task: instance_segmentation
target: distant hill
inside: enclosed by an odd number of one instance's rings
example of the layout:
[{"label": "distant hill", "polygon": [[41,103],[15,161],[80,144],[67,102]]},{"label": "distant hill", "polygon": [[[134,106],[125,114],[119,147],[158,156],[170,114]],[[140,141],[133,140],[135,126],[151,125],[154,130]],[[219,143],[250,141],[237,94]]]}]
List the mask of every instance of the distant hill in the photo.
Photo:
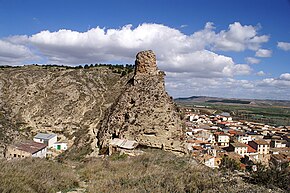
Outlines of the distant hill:
[{"label": "distant hill", "polygon": [[290,107],[290,101],[288,100],[275,100],[263,99],[265,100],[259,99],[247,99],[227,98],[213,97],[203,96],[192,96],[188,97],[185,97],[173,99],[176,101],[174,102],[186,104],[191,103],[200,103],[219,104],[228,104],[241,105],[260,106],[273,106],[286,107]]}]

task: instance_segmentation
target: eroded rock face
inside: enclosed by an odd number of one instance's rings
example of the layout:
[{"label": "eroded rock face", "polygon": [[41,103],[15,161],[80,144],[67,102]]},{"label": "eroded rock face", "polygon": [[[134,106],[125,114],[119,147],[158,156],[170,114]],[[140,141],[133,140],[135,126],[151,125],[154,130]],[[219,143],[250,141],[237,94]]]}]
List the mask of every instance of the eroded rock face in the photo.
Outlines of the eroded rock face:
[{"label": "eroded rock face", "polygon": [[[69,156],[78,156],[79,151],[83,155],[96,149],[97,138],[96,140],[97,127],[100,121],[104,118],[105,112],[110,105],[114,103],[125,88],[127,82],[133,75],[122,76],[117,73],[113,73],[113,69],[102,67],[96,67],[88,69],[67,69],[63,67],[25,66],[26,67],[8,68],[0,68],[0,106],[5,112],[9,112],[5,119],[1,119],[1,111],[0,114],[0,124],[5,132],[9,130],[11,124],[17,125],[17,130],[29,139],[38,132],[52,132],[57,134],[60,139],[68,142],[69,147],[69,151],[74,150]],[[1,137],[0,131],[0,143],[5,142]],[[7,122],[6,127],[3,121]]]},{"label": "eroded rock face", "polygon": [[124,138],[138,141],[141,145],[180,152],[184,152],[180,139],[182,136],[182,124],[174,103],[171,97],[165,92],[164,79],[165,74],[157,68],[155,55],[152,50],[139,52],[136,57],[136,67],[135,74],[132,80],[133,84],[128,84],[126,89],[109,111],[101,127],[98,135],[100,146],[103,147],[108,144],[108,140],[114,137]]},{"label": "eroded rock face", "polygon": [[[70,147],[65,157],[76,157],[83,156],[94,151],[92,155],[96,155],[97,151],[96,145],[105,146],[111,137],[120,137],[137,140],[142,145],[177,151],[181,151],[179,140],[182,133],[180,120],[174,104],[172,100],[165,91],[164,82],[164,73],[158,70],[154,51],[144,51],[137,54],[135,72],[124,76],[119,73],[114,73],[114,69],[102,67],[96,67],[88,69],[69,69],[62,67],[29,66],[13,68],[0,68],[0,129],[4,132],[0,133],[0,155],[3,150],[2,144],[10,143],[14,139],[18,139],[20,135],[27,139],[31,139],[37,132],[52,132],[57,133],[61,140],[68,141]],[[8,136],[12,137],[7,142]],[[2,110],[6,115],[1,114]]]}]

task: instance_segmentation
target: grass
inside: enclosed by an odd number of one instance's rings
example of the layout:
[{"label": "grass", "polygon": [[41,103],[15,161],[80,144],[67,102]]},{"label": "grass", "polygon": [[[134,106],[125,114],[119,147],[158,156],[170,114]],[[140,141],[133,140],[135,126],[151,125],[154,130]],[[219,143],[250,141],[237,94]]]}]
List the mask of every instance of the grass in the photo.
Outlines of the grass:
[{"label": "grass", "polygon": [[[87,158],[81,162],[65,161],[61,163],[40,159],[29,159],[10,161],[0,161],[0,192],[19,192],[23,193],[27,192],[31,193],[38,192],[44,193],[49,192],[58,192],[56,191],[68,192],[72,190],[81,189],[88,193],[103,192],[133,193],[136,192],[144,193],[151,192],[157,193],[162,192],[182,193],[201,192],[264,192],[269,191],[261,186],[246,183],[240,178],[233,177],[232,174],[225,174],[216,170],[210,169],[202,165],[197,164],[189,157],[179,157],[171,153],[158,150],[147,149],[143,155],[132,157],[117,154],[103,158]],[[275,192],[280,192],[274,189]],[[71,165],[76,167],[69,167]]]},{"label": "grass", "polygon": [[228,178],[224,178],[222,173],[216,170],[212,170],[202,165],[195,164],[190,157],[179,157],[171,153],[158,150],[147,150],[147,152],[141,156],[131,157],[119,157],[115,155],[112,157],[106,158],[102,160],[96,159],[88,160],[77,168],[81,180],[87,182],[87,191],[92,193],[95,192],[145,192],[173,192],[171,193],[184,192],[241,192],[264,192],[267,190],[262,187],[246,183],[233,178],[229,174]]},{"label": "grass", "polygon": [[72,170],[67,166],[60,164],[56,162],[49,161],[42,159],[26,159],[22,160],[14,160],[8,161],[0,160],[0,192],[19,193],[35,193],[50,193],[72,188],[78,186],[78,180],[76,176]]},{"label": "grass", "polygon": [[[96,192],[97,189],[100,192],[192,192],[197,189],[201,190],[205,189],[212,190],[217,188],[215,184],[220,179],[216,178],[212,178],[211,171],[205,172],[205,168],[201,169],[191,167],[187,159],[177,157],[173,154],[160,151],[155,151],[136,157],[116,159],[115,154],[112,159],[106,159],[100,162],[93,160],[84,164],[79,167],[79,172],[82,180],[87,181],[89,185],[88,188],[88,192]],[[210,181],[215,183],[207,183]]]}]

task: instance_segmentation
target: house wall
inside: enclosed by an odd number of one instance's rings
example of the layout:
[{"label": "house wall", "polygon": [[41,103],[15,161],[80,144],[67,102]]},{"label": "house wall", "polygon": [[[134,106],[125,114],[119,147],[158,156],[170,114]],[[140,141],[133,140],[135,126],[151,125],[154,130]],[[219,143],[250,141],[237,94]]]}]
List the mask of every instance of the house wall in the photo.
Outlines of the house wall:
[{"label": "house wall", "polygon": [[14,147],[8,146],[6,151],[5,156],[8,159],[13,159],[20,158],[31,157],[32,155],[28,152],[23,151],[18,149]]},{"label": "house wall", "polygon": [[218,141],[217,139],[218,145],[227,147],[228,145],[229,147],[229,140],[230,140],[229,136],[225,135],[218,135]]},{"label": "house wall", "polygon": [[33,155],[32,153],[32,157],[46,158],[44,157],[46,157],[47,149],[48,148],[45,148],[41,150],[37,152],[36,151]]},{"label": "house wall", "polygon": [[249,144],[250,146],[256,150],[257,150],[257,153],[260,154],[269,154],[269,145],[260,145],[256,143],[254,142],[256,141],[250,141]]},{"label": "house wall", "polygon": [[57,142],[57,136],[54,137],[50,139],[49,140],[45,139],[34,138],[33,140],[36,142],[43,143],[47,145],[49,147],[47,148],[53,147],[53,144]]},{"label": "house wall", "polygon": [[251,136],[237,136],[237,140],[242,143],[247,144],[248,144],[249,141],[251,141]]},{"label": "house wall", "polygon": [[57,142],[57,136],[54,137],[49,140],[47,146],[48,144],[48,148],[53,147],[53,144]]},{"label": "house wall", "polygon": [[270,142],[270,146],[274,148],[279,148],[286,147],[286,143],[282,143],[282,141],[278,140],[273,140]]},{"label": "house wall", "polygon": [[257,150],[259,154],[269,154],[269,146],[267,145],[258,145],[258,150]]},{"label": "house wall", "polygon": [[67,150],[67,144],[65,143],[54,143],[53,146],[54,149],[58,150],[58,145],[60,145],[60,150]]},{"label": "house wall", "polygon": [[237,153],[243,156],[245,156],[245,155],[247,152],[247,147],[235,147],[235,153]]}]

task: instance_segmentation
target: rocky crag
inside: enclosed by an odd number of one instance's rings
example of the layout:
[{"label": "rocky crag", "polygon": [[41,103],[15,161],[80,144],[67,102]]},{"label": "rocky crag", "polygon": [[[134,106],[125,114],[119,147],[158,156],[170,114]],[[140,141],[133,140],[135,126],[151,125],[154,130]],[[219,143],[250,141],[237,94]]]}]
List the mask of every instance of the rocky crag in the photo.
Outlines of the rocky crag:
[{"label": "rocky crag", "polygon": [[158,70],[156,63],[156,57],[152,50],[139,52],[136,57],[134,77],[129,81],[125,90],[120,96],[113,106],[109,110],[106,117],[101,126],[98,136],[100,146],[106,146],[109,138],[116,137],[136,140],[140,145],[180,152],[184,152],[180,140],[182,136],[182,124],[175,105],[171,97],[166,93],[164,83],[164,72]]},{"label": "rocky crag", "polygon": [[[108,67],[101,66],[88,68],[73,68],[50,66],[32,66],[0,68],[0,108],[5,114],[5,118],[0,120],[2,134],[9,130],[13,137],[4,143],[8,143],[21,136],[28,140],[38,132],[53,132],[58,134],[60,140],[68,141],[71,148],[64,156],[69,157],[78,157],[98,153],[96,146],[105,147],[109,139],[115,137],[122,137],[137,140],[142,145],[180,151],[178,140],[181,135],[181,123],[172,100],[164,90],[164,73],[157,69],[155,55],[151,50],[137,54],[135,73],[120,73],[120,70],[112,66]],[[4,142],[5,135],[0,141],[0,143]]]}]

